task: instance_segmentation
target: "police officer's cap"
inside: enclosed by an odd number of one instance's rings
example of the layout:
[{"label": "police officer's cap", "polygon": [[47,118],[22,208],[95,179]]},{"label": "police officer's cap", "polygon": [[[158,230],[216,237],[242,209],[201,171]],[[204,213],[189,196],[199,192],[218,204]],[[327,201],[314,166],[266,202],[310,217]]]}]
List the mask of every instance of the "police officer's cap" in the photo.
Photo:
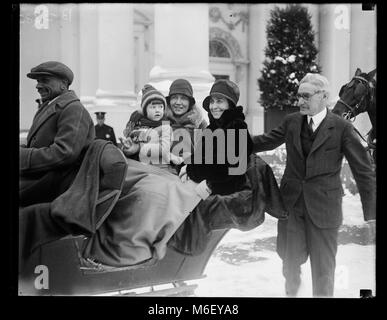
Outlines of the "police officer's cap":
[{"label": "police officer's cap", "polygon": [[97,120],[98,119],[104,119],[106,112],[95,112]]},{"label": "police officer's cap", "polygon": [[31,72],[27,74],[27,78],[28,77],[32,79],[38,79],[39,77],[46,76],[51,76],[67,80],[69,85],[72,83],[74,77],[73,73],[70,68],[63,64],[63,63],[55,61],[49,61],[41,64],[31,69]]}]

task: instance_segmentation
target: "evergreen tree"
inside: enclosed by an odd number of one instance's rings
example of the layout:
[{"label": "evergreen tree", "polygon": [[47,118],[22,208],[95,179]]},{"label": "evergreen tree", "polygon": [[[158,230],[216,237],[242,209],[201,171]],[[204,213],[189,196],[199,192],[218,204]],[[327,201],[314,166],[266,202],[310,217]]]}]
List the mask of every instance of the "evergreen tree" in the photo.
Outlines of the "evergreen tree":
[{"label": "evergreen tree", "polygon": [[271,15],[266,29],[268,45],[265,49],[265,59],[263,65],[262,76],[258,80],[259,87],[261,91],[261,103],[264,108],[277,108],[282,109],[288,106],[296,106],[297,102],[296,94],[299,82],[308,72],[317,73],[321,71],[321,69],[316,62],[317,49],[314,44],[314,34],[311,23],[311,17],[306,8],[299,5],[292,4],[283,9],[277,7],[271,11]]}]

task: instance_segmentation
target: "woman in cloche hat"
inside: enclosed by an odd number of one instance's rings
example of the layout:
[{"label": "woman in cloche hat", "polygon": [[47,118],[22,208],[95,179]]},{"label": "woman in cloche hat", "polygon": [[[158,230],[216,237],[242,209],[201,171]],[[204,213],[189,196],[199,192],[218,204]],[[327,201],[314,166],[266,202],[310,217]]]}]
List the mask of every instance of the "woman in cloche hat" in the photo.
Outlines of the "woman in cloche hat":
[{"label": "woman in cloche hat", "polygon": [[[234,154],[240,149],[239,144],[243,143],[242,147],[243,153],[238,155],[240,161],[246,161],[252,152],[252,143],[243,112],[243,106],[237,106],[240,93],[238,86],[232,81],[223,79],[219,79],[213,85],[208,96],[203,100],[203,107],[208,113],[210,123],[206,130],[213,132],[220,129],[224,131],[225,141],[224,145],[221,145],[217,138],[213,140],[212,164],[206,164],[206,144],[210,142],[203,136],[201,143],[197,148],[202,148],[202,160],[201,164],[195,163],[195,153],[191,157],[191,162],[181,169],[180,176],[189,178],[198,183],[205,179],[213,194],[217,194],[224,195],[233,193],[242,189],[245,184],[245,170],[237,175],[229,175],[229,168],[238,167],[238,164],[231,164],[228,160],[228,154],[227,149],[234,146]],[[217,160],[218,148],[224,155],[225,163]],[[230,129],[234,132],[235,142],[229,139],[227,133]],[[246,135],[240,134],[242,130],[246,130]],[[244,136],[248,139],[239,139]]]}]

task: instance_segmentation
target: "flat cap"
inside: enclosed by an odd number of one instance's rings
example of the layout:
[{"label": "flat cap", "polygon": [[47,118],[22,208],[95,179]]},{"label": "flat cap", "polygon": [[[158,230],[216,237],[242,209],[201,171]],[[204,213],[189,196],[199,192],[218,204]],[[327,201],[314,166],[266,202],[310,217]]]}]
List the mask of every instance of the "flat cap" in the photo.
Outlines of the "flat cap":
[{"label": "flat cap", "polygon": [[69,84],[69,86],[72,82],[74,77],[73,73],[70,68],[63,64],[63,63],[55,61],[49,61],[40,64],[37,66],[31,69],[31,72],[27,74],[27,78],[28,77],[32,79],[36,79],[42,76],[51,76],[67,80]]}]

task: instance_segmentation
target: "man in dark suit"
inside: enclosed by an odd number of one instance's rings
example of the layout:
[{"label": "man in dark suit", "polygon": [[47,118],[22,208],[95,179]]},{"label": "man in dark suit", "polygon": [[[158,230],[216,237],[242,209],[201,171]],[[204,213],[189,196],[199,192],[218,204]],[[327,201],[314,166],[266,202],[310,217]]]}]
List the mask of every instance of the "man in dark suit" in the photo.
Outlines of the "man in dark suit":
[{"label": "man in dark suit", "polygon": [[85,152],[95,136],[94,125],[90,115],[74,92],[68,89],[73,80],[73,72],[65,64],[55,61],[47,61],[31,69],[26,76],[37,81],[36,89],[42,98],[37,100],[39,105],[27,137],[27,143],[20,146],[20,174],[19,197],[20,205],[25,206],[42,202],[50,202],[66,190],[72,182],[82,161]]},{"label": "man in dark suit", "polygon": [[96,139],[101,139],[111,141],[117,147],[117,143],[115,135],[114,130],[113,128],[105,124],[105,116],[106,112],[95,112],[97,121],[97,123],[95,126]]},{"label": "man in dark suit", "polygon": [[351,123],[332,113],[327,109],[329,93],[329,84],[326,78],[318,74],[308,74],[301,80],[298,92],[298,105],[301,111],[286,116],[281,125],[268,133],[253,137],[254,152],[271,150],[285,143],[287,155],[286,167],[281,183],[280,190],[289,213],[289,219],[278,221],[277,251],[283,262],[283,273],[286,281],[285,285],[287,296],[297,295],[301,280],[301,266],[310,256],[314,296],[333,296],[338,231],[342,221],[342,201],[343,191],[340,177],[343,155],[347,159],[358,187],[362,203],[364,218],[371,229],[375,229],[376,207],[376,185],[375,176],[365,149],[362,145]]}]

